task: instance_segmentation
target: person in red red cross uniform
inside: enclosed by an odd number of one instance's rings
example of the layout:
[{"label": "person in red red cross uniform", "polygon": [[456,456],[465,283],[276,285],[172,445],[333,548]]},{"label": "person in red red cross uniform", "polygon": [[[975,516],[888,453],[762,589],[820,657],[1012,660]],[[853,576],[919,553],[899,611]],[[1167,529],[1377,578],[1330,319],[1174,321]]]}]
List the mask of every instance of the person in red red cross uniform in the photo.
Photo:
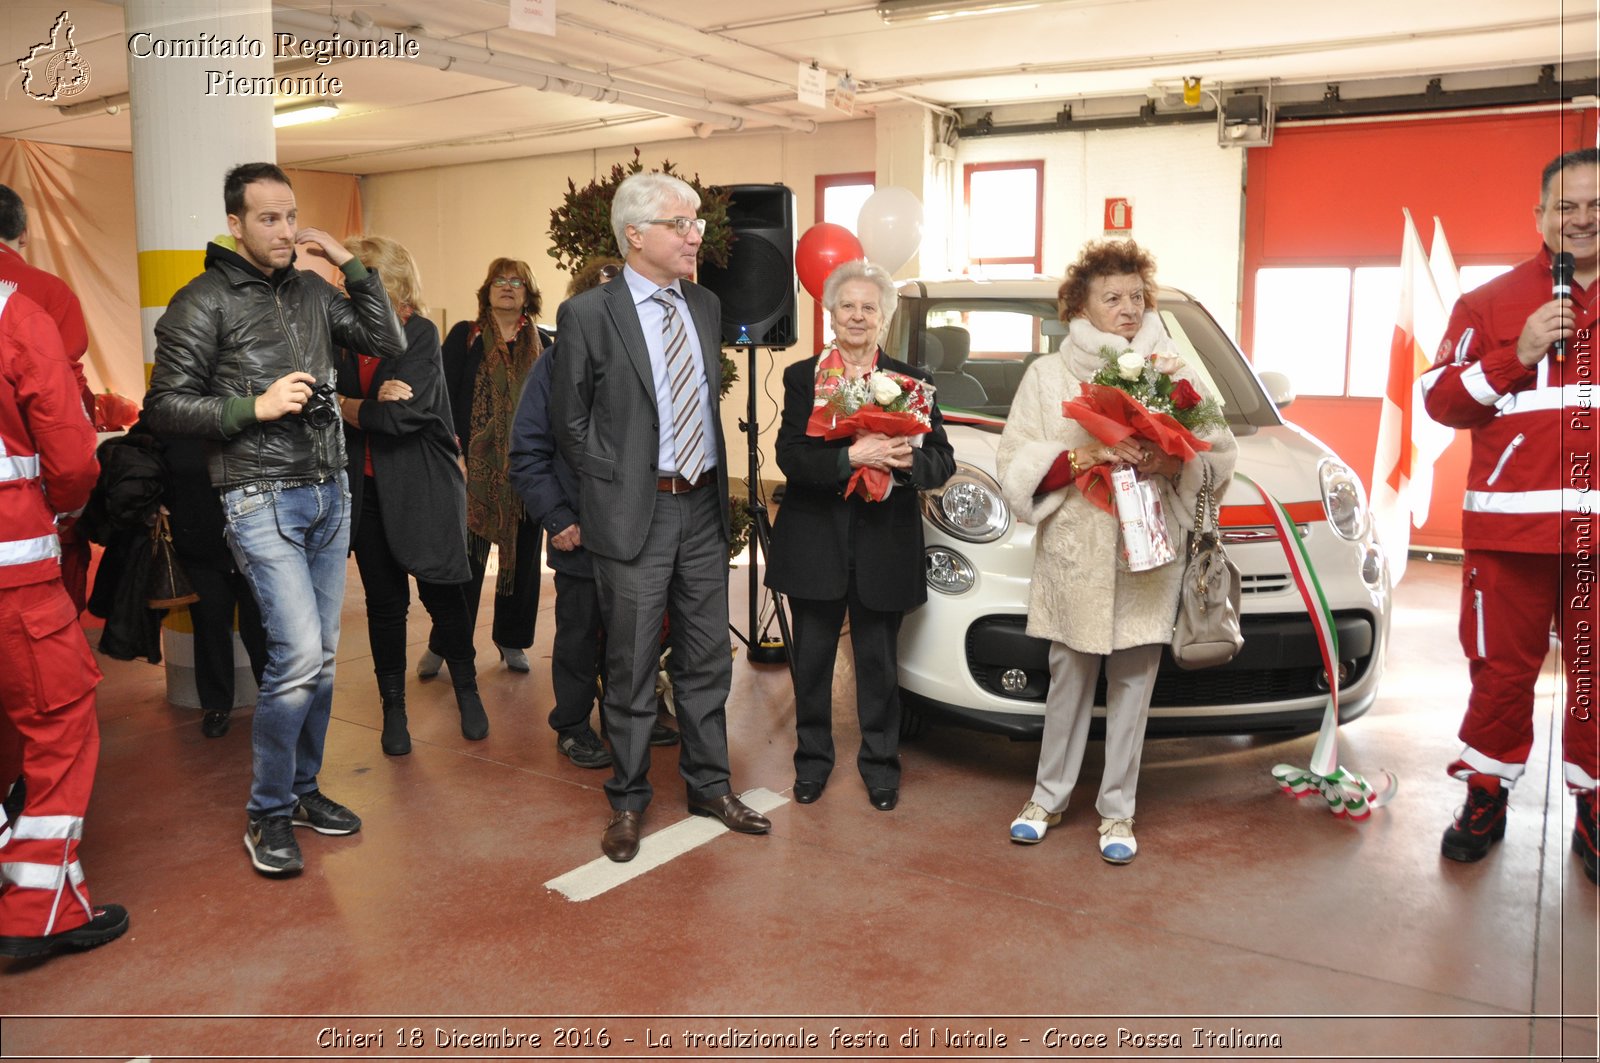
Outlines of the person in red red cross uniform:
[{"label": "person in red red cross uniform", "polygon": [[45,311],[9,284],[0,282],[0,661],[0,710],[22,740],[22,763],[22,802],[8,801],[0,838],[0,957],[39,957],[65,947],[88,948],[110,941],[127,930],[128,914],[120,905],[93,906],[77,854],[100,747],[94,694],[101,675],[77,619],[78,611],[62,584],[57,519],[82,509],[97,478],[96,434],[86,415],[57,328]]},{"label": "person in red red cross uniform", "polygon": [[[1447,770],[1467,784],[1467,801],[1441,840],[1442,855],[1457,861],[1479,861],[1505,833],[1509,792],[1523,773],[1534,739],[1535,687],[1555,630],[1567,674],[1554,731],[1561,736],[1564,780],[1578,802],[1572,844],[1591,883],[1596,880],[1596,789],[1600,771],[1600,727],[1596,721],[1596,640],[1600,638],[1600,525],[1600,495],[1596,462],[1600,365],[1595,334],[1600,272],[1600,150],[1584,149],[1559,156],[1544,169],[1535,219],[1544,242],[1537,255],[1458,299],[1433,368],[1422,378],[1427,411],[1437,422],[1471,432],[1471,456],[1463,512],[1464,573],[1459,635],[1470,666],[1471,694],[1459,735],[1466,747]],[[1552,266],[1563,254],[1572,262],[1570,296],[1554,298]]]}]

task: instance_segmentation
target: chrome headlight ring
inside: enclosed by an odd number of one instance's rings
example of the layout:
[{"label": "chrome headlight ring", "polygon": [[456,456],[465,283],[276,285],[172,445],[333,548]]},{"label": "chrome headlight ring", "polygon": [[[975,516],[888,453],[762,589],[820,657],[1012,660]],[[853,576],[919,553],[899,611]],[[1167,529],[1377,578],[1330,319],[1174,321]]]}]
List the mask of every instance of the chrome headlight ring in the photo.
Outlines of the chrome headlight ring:
[{"label": "chrome headlight ring", "polygon": [[1011,519],[1008,507],[1002,497],[998,483],[986,473],[972,465],[958,462],[951,478],[939,488],[922,493],[923,514],[933,525],[946,534],[966,542],[985,543],[999,539],[1009,530]]},{"label": "chrome headlight ring", "polygon": [[1321,461],[1318,468],[1322,499],[1330,526],[1340,538],[1351,541],[1360,540],[1370,528],[1370,512],[1365,490],[1359,478],[1342,462],[1328,458]]}]

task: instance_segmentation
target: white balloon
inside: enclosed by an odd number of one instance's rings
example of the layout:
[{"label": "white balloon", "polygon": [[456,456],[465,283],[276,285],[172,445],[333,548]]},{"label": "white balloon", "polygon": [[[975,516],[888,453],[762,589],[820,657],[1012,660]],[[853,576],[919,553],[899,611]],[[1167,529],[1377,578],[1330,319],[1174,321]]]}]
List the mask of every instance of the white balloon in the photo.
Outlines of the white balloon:
[{"label": "white balloon", "polygon": [[863,204],[858,215],[856,234],[869,260],[893,274],[919,251],[923,232],[923,207],[917,196],[905,187],[889,186],[876,190]]}]

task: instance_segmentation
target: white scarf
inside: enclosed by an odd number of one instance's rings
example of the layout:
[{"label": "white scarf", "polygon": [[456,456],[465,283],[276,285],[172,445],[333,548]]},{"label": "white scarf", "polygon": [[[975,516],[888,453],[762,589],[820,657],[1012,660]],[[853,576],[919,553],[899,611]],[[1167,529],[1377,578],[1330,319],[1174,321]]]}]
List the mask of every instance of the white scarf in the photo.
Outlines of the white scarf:
[{"label": "white scarf", "polygon": [[1069,371],[1080,381],[1089,381],[1107,364],[1101,348],[1107,348],[1119,354],[1130,349],[1147,357],[1156,352],[1171,353],[1177,349],[1156,311],[1147,310],[1135,336],[1130,340],[1116,334],[1100,331],[1083,316],[1072,319],[1068,325],[1068,335],[1061,341],[1060,352],[1067,360]]}]

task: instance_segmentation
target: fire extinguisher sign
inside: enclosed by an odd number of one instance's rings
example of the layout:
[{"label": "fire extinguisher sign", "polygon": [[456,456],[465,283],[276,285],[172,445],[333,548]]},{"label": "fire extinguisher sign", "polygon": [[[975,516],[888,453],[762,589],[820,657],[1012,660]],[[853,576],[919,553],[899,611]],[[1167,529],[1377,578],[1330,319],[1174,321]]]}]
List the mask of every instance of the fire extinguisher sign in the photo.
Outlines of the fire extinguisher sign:
[{"label": "fire extinguisher sign", "polygon": [[1107,197],[1104,202],[1104,231],[1107,236],[1125,236],[1131,234],[1133,227],[1133,205],[1130,197]]}]

